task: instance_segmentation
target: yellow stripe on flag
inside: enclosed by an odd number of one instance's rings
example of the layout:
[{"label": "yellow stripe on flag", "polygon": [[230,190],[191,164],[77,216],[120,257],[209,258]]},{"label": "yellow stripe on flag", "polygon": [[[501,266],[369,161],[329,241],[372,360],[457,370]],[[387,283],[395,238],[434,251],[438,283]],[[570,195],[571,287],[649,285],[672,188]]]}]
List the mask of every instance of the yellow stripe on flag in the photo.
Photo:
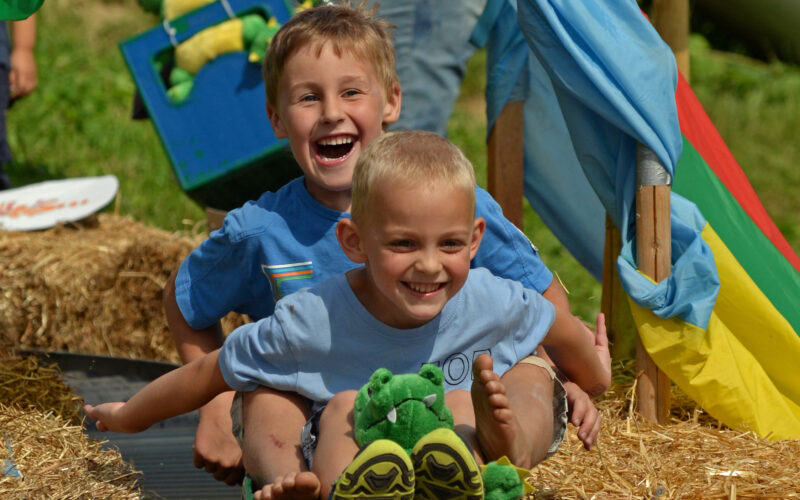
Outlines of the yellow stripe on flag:
[{"label": "yellow stripe on flag", "polygon": [[775,439],[800,438],[800,378],[797,373],[800,362],[800,339],[789,324],[750,278],[708,223],[701,234],[712,249],[721,284],[717,300],[706,330],[676,318],[662,319],[629,300],[634,319],[645,348],[662,371],[711,415],[732,428],[749,428],[760,436]]},{"label": "yellow stripe on flag", "polygon": [[707,224],[701,235],[712,249],[719,274],[722,293],[718,296],[714,310],[749,352],[758,360],[780,392],[796,403],[800,404],[800,377],[797,372],[800,367],[800,338],[790,324],[774,306],[768,298],[752,280],[711,226]]}]

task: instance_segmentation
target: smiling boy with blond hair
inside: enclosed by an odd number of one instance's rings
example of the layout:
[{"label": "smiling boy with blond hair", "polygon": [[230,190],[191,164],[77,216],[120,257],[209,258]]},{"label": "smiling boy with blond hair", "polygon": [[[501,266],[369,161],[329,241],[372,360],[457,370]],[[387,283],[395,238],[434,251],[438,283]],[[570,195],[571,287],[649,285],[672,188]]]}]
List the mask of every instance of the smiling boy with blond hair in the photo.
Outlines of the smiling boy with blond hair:
[{"label": "smiling boy with blond hair", "polygon": [[[259,385],[303,395],[316,405],[308,424],[314,434],[302,443],[309,456],[311,471],[300,478],[302,489],[282,481],[259,492],[259,497],[356,498],[415,494],[415,474],[421,483],[459,463],[458,477],[474,476],[478,464],[506,456],[515,464],[528,468],[539,460],[537,450],[552,441],[556,423],[536,418],[543,411],[541,398],[532,396],[528,383],[507,375],[520,365],[543,367],[532,354],[540,344],[550,347],[554,360],[576,384],[594,396],[603,392],[610,382],[610,361],[586,334],[581,323],[571,314],[515,281],[496,277],[483,268],[469,268],[485,233],[485,220],[475,216],[474,178],[470,163],[449,141],[430,132],[387,133],[374,141],[357,162],[353,185],[353,217],[339,220],[336,237],[345,254],[360,266],[279,300],[273,315],[235,330],[221,348],[154,381],[125,403],[109,403],[85,409],[101,429],[135,433],[165,418],[197,408],[225,390],[254,391]],[[455,356],[470,359],[474,376],[455,381],[445,378],[446,403],[453,413],[454,425],[475,453],[458,440],[440,443],[444,453],[411,462],[401,454],[360,455],[353,437],[352,414],[355,393],[378,367],[397,373],[415,372],[424,362],[442,366]],[[369,482],[370,471],[383,471],[404,461],[409,483]],[[482,489],[463,491],[463,480],[439,484],[455,495],[481,495]],[[350,483],[368,489],[352,497],[348,494]],[[244,435],[252,430],[246,421]],[[446,460],[436,466],[429,460]]]}]

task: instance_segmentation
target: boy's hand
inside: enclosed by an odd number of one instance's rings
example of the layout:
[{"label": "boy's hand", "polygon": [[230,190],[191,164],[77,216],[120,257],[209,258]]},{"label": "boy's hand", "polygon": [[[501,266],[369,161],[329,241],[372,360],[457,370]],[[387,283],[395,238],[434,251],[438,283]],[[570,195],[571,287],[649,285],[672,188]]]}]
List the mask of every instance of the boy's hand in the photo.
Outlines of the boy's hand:
[{"label": "boy's hand", "polygon": [[603,313],[599,313],[596,320],[596,331],[592,332],[583,321],[578,320],[591,341],[600,362],[604,374],[603,378],[604,382],[597,387],[595,391],[590,391],[592,397],[598,396],[605,392],[610,387],[611,375],[611,359],[609,347],[609,343],[605,323],[605,318]]},{"label": "boy's hand", "polygon": [[[590,450],[595,443],[600,430],[602,418],[589,395],[573,382],[567,381],[564,384],[567,394],[569,421],[578,428],[578,438],[583,442],[585,450]],[[605,373],[605,387],[601,392],[605,392],[610,385],[611,371],[611,358],[604,314],[599,312],[596,321],[596,332],[592,332],[589,328],[584,328],[592,341],[602,367]]]},{"label": "boy's hand", "polygon": [[108,431],[128,433],[137,432],[143,429],[137,429],[124,422],[121,411],[125,404],[122,402],[112,402],[110,403],[104,403],[94,406],[88,404],[84,405],[84,412],[91,418],[96,420],[96,428],[100,431]]},{"label": "boy's hand", "polygon": [[607,390],[610,385],[611,379],[611,360],[608,337],[605,322],[605,318],[603,313],[599,313],[596,320],[596,331],[593,335],[592,331],[588,331],[592,338],[595,350],[598,356],[600,362],[605,373],[605,387],[603,391]]},{"label": "boy's hand", "polygon": [[242,451],[231,430],[232,422],[230,414],[231,402],[230,394],[225,394],[217,397],[200,410],[200,417],[193,447],[193,459],[195,467],[203,468],[217,480],[224,482],[229,485],[241,484],[244,478],[245,471],[242,463]]},{"label": "boy's hand", "polygon": [[583,442],[585,450],[590,450],[596,441],[601,425],[601,415],[595,407],[589,395],[573,382],[565,381],[564,385],[567,395],[569,421],[578,428],[578,438]]},{"label": "boy's hand", "polygon": [[35,89],[38,84],[37,69],[33,52],[25,49],[12,50],[10,57],[10,65],[9,80],[11,97],[16,98],[23,97]]}]

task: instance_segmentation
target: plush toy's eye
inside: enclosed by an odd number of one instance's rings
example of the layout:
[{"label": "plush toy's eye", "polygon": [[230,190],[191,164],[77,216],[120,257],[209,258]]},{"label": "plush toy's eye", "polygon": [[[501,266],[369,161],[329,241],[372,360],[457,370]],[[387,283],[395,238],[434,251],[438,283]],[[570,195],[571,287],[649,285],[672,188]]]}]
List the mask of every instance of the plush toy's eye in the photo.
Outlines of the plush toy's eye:
[{"label": "plush toy's eye", "polygon": [[370,399],[372,398],[373,391],[371,386],[368,386],[367,389],[367,394]]},{"label": "plush toy's eye", "polygon": [[442,383],[444,378],[442,370],[438,366],[431,364],[424,364],[419,371],[419,375],[431,381],[433,384],[438,385]]}]

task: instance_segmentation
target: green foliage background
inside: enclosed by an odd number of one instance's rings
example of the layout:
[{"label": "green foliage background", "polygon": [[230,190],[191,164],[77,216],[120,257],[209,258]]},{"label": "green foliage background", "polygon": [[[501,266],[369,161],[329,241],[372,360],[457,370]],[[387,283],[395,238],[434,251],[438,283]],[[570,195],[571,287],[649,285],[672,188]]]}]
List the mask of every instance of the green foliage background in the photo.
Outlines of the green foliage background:
[{"label": "green foliage background", "polygon": [[[203,210],[181,192],[151,121],[132,121],[131,116],[134,85],[117,46],[119,42],[157,24],[157,18],[142,11],[134,0],[47,0],[38,13],[38,44],[36,49],[40,86],[30,97],[15,103],[9,113],[9,141],[17,158],[7,169],[14,184],[18,186],[42,180],[113,173],[120,179],[120,204],[107,208],[173,232],[205,219]],[[800,168],[800,141],[796,140],[800,124],[800,68],[779,62],[763,63],[741,56],[714,51],[701,37],[692,38],[692,86],[726,142],[745,171],[772,217],[795,250],[800,250]],[[479,51],[470,62],[462,93],[450,123],[449,136],[475,164],[480,184],[486,185],[485,111],[483,98],[485,54]],[[526,204],[525,231],[538,246],[546,263],[559,275],[569,292],[574,311],[589,322],[599,310],[600,285],[574,261]]]}]

